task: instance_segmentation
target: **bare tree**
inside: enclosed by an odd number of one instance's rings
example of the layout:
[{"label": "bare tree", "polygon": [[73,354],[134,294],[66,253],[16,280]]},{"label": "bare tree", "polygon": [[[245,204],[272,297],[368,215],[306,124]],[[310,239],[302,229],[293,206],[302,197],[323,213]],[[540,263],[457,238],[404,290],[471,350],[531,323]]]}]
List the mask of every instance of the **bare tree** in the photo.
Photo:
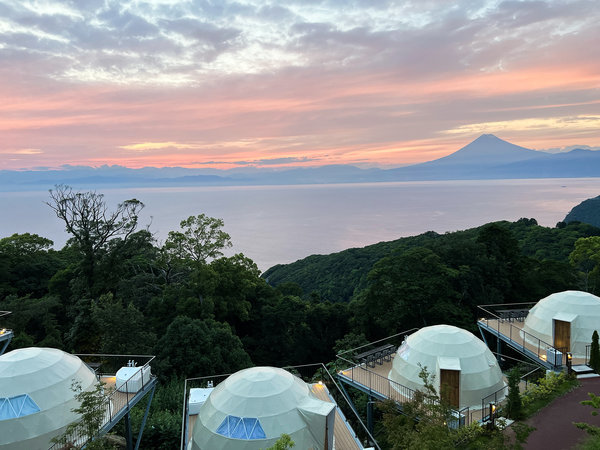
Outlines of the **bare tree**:
[{"label": "bare tree", "polygon": [[72,235],[84,257],[82,267],[90,289],[93,283],[93,278],[98,252],[103,249],[111,238],[120,237],[125,240],[136,230],[138,223],[138,216],[144,205],[141,201],[134,199],[127,200],[118,204],[115,210],[109,211],[103,195],[93,191],[85,192],[74,191],[71,187],[64,185],[58,185],[50,191],[50,201],[46,202],[54,211],[59,219],[65,223],[66,231]]}]

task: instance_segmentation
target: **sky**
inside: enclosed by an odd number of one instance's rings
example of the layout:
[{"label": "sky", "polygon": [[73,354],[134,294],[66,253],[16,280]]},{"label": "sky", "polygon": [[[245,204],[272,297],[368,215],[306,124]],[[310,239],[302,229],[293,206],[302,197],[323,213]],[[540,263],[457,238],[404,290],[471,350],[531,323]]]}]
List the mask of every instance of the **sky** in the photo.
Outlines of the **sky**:
[{"label": "sky", "polygon": [[0,169],[44,169],[67,165],[178,166],[196,168],[276,167],[351,164],[363,167],[394,167],[435,159],[457,150],[485,132],[517,144],[532,149],[558,151],[578,146],[600,147],[600,8],[597,1],[507,1],[265,0],[71,0],[0,0]]}]

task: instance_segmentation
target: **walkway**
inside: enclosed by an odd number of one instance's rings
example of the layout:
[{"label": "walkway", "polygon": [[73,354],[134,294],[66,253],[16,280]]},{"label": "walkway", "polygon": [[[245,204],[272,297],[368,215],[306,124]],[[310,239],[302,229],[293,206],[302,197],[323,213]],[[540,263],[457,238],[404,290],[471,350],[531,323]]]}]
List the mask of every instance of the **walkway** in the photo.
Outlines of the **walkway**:
[{"label": "walkway", "polygon": [[526,421],[527,424],[536,428],[529,436],[524,448],[528,450],[571,449],[580,441],[588,437],[586,432],[577,428],[572,422],[586,422],[600,427],[600,415],[595,417],[591,415],[593,408],[579,404],[582,400],[589,400],[588,391],[600,396],[600,377],[579,379],[581,386],[559,398],[555,399],[551,404]]}]

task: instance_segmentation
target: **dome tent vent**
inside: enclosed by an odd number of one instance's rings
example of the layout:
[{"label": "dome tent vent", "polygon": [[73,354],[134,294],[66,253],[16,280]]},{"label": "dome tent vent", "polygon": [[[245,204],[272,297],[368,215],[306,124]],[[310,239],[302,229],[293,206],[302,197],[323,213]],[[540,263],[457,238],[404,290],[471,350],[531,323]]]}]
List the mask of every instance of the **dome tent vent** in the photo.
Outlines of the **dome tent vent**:
[{"label": "dome tent vent", "polygon": [[217,433],[230,438],[250,440],[261,439],[266,439],[266,435],[258,419],[256,418],[242,418],[231,415],[227,415],[217,430]]},{"label": "dome tent vent", "polygon": [[0,398],[0,420],[6,420],[25,416],[39,412],[40,409],[33,399],[26,394],[20,395],[8,398]]}]

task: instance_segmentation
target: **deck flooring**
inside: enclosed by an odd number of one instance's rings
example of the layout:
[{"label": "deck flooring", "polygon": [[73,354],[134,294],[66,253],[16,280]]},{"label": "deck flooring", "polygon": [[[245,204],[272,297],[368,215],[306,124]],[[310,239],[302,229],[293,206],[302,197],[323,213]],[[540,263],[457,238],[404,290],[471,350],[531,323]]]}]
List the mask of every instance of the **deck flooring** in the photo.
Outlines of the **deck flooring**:
[{"label": "deck flooring", "polygon": [[[408,389],[404,394],[392,386],[393,382],[388,379],[388,376],[393,364],[393,358],[392,361],[385,361],[381,364],[376,364],[375,367],[369,367],[364,364],[358,365],[341,371],[338,373],[353,382],[361,385],[382,397],[393,400],[402,404],[411,400]],[[480,421],[484,415],[487,415],[487,410],[475,407],[470,407],[465,421],[468,423],[475,421]],[[524,390],[525,384],[523,381],[521,388]],[[506,384],[507,379],[503,377]]]},{"label": "deck flooring", "polygon": [[[541,342],[539,344],[533,344],[524,339],[521,332],[525,322],[516,320],[511,321],[504,319],[480,319],[478,322],[485,324],[490,328],[498,332],[515,345],[528,350],[537,356],[541,363],[545,363],[547,359],[546,353],[547,347],[552,344]],[[572,362],[573,365],[585,364],[585,358],[573,357]],[[563,359],[563,365],[565,362]]]},{"label": "deck flooring", "polygon": [[[117,414],[129,406],[132,407],[136,404],[133,403],[134,397],[142,391],[142,389],[134,393],[127,393],[118,391],[115,389],[116,381],[116,376],[100,376],[99,381],[104,384],[104,391],[105,395],[110,395],[110,399],[105,410],[104,420],[100,428],[101,430],[106,427]],[[71,436],[69,441],[72,445],[81,446],[85,445],[88,442],[89,438],[87,434],[82,434],[76,433]]]},{"label": "deck flooring", "polygon": [[[336,409],[334,427],[334,441],[333,450],[362,450],[363,446],[358,444],[355,438],[355,435],[348,426],[343,418],[337,405],[336,404]],[[321,400],[333,403],[327,388],[325,385],[313,384],[311,387],[311,391],[315,396]]]},{"label": "deck flooring", "polygon": [[102,376],[100,379],[101,382],[105,383],[105,390],[111,391],[111,400],[110,409],[107,413],[107,417],[104,425],[109,422],[110,412],[114,416],[117,412],[126,407],[129,401],[130,402],[138,393],[127,393],[115,390],[116,379],[115,376]]}]

